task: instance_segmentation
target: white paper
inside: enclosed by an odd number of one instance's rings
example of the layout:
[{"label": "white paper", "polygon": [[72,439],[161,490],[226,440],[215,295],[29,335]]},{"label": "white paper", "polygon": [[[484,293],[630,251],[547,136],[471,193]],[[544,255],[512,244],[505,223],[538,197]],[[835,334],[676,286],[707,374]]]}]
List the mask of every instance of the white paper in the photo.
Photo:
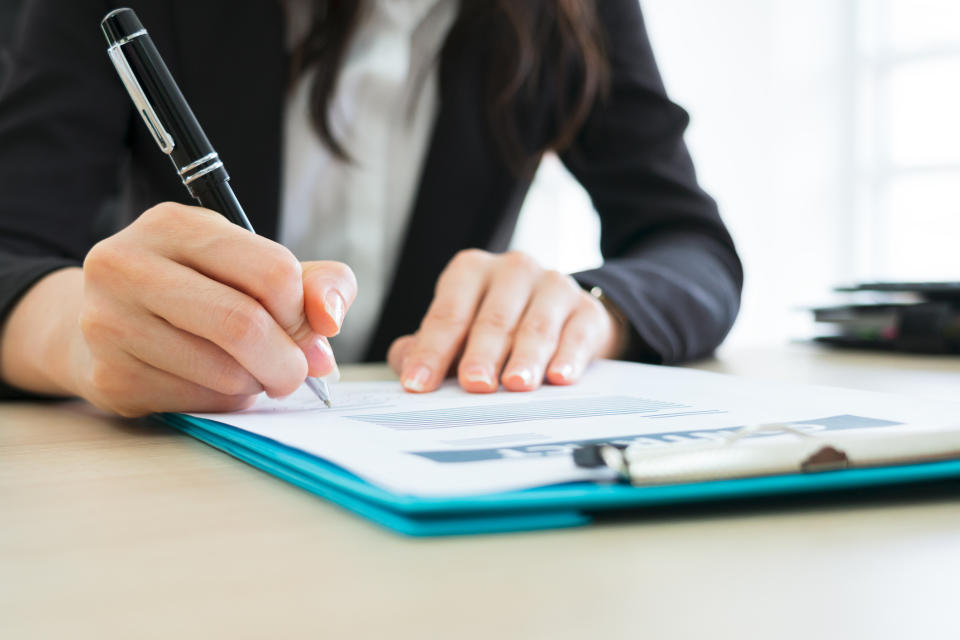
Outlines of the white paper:
[{"label": "white paper", "polygon": [[344,382],[331,386],[334,408],[325,408],[305,386],[283,401],[261,397],[250,410],[229,414],[190,414],[237,427],[320,457],[393,492],[422,496],[446,496],[496,492],[601,477],[608,472],[576,468],[570,454],[585,442],[611,441],[662,446],[698,439],[714,439],[744,425],[789,421],[811,432],[856,429],[950,428],[960,423],[960,403],[826,387],[769,382],[685,369],[605,361],[593,364],[579,384],[563,387],[546,386],[532,393],[468,394],[450,380],[435,393],[407,394],[397,382]]}]

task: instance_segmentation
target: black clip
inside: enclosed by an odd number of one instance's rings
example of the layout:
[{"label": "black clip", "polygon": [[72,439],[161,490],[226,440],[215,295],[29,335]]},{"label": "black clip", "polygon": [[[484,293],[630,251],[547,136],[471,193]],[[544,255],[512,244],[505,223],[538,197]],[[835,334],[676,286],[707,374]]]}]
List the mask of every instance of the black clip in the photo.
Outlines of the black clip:
[{"label": "black clip", "polygon": [[829,445],[826,445],[807,457],[801,464],[801,470],[806,473],[811,473],[844,469],[850,466],[850,460],[844,452]]}]

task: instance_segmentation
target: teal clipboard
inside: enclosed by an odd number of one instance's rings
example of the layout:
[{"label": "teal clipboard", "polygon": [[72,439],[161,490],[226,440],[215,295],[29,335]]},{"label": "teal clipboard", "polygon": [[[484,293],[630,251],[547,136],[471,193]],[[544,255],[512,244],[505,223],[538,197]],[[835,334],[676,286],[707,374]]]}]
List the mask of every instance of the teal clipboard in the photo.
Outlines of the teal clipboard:
[{"label": "teal clipboard", "polygon": [[158,419],[253,466],[350,510],[396,532],[412,536],[441,536],[508,532],[583,526],[606,514],[653,507],[817,493],[921,483],[960,478],[960,459],[904,465],[770,476],[644,487],[617,484],[571,483],[518,491],[455,497],[422,497],[392,493],[374,485],[325,460],[267,438],[217,422],[179,414],[157,414]]}]

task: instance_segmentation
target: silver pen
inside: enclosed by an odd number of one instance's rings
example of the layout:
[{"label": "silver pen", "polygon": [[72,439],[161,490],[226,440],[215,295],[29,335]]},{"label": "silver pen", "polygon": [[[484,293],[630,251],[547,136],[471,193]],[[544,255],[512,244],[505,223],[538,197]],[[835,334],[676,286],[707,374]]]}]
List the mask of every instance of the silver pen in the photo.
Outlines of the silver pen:
[{"label": "silver pen", "polygon": [[338,367],[335,363],[333,372],[323,377],[307,377],[305,381],[306,386],[311,389],[316,396],[329,408],[332,407],[332,400],[327,383],[327,379],[332,379],[333,382],[339,381],[340,376]]}]

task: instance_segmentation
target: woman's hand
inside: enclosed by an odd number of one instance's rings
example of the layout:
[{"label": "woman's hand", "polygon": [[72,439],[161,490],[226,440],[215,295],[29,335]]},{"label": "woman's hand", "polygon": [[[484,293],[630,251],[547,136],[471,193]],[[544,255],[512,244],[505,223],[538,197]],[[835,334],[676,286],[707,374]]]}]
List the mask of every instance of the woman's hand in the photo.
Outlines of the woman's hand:
[{"label": "woman's hand", "polygon": [[526,391],[538,388],[545,379],[552,384],[569,384],[577,381],[588,363],[597,357],[615,357],[625,330],[596,298],[586,292],[568,275],[542,268],[528,255],[518,252],[494,254],[479,250],[464,250],[454,257],[439,278],[434,298],[416,334],[398,338],[389,349],[388,361],[408,391],[423,392],[435,390],[455,365],[461,387],[470,392],[494,392],[502,383],[507,390]]},{"label": "woman's hand", "polygon": [[[294,392],[307,375],[326,375],[336,365],[326,337],[338,333],[344,314],[356,295],[356,280],[347,266],[334,262],[300,263],[285,247],[234,225],[215,212],[166,202],[147,211],[128,227],[91,248],[81,270],[66,270],[41,281],[14,312],[3,340],[4,347],[30,334],[30,316],[41,316],[33,307],[50,306],[49,300],[60,286],[66,303],[54,312],[72,319],[64,324],[72,338],[64,343],[66,353],[44,354],[61,365],[51,373],[53,387],[85,398],[100,407],[129,417],[157,411],[226,411],[245,407],[263,390],[275,397]],[[4,357],[4,376],[17,385],[17,358]],[[43,381],[23,386],[44,391]]]}]

